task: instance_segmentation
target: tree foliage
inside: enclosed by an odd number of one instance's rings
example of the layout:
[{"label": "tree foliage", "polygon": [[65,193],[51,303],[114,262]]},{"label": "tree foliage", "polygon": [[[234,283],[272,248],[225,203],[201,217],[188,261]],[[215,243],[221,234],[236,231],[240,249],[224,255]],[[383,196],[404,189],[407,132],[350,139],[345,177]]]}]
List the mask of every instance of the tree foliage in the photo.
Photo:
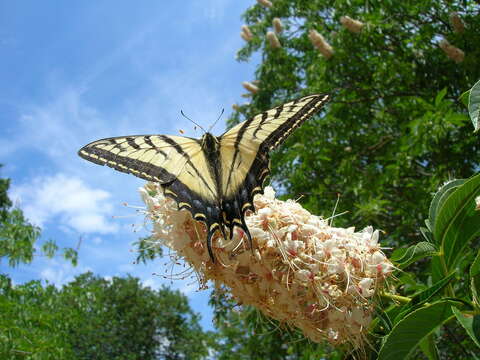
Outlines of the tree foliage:
[{"label": "tree foliage", "polygon": [[[30,263],[36,254],[35,244],[40,236],[40,229],[36,226],[32,225],[25,217],[22,210],[14,206],[8,196],[8,191],[10,184],[10,179],[0,178],[0,261],[7,259],[9,266],[16,266],[22,263]],[[57,253],[58,247],[54,241],[49,240],[44,242],[40,246],[40,253],[51,258]],[[63,257],[75,265],[77,261],[77,251],[71,248],[63,248]]]},{"label": "tree foliage", "polygon": [[[252,90],[250,103],[239,106],[229,121],[230,125],[299,96],[322,92],[331,92],[334,98],[318,118],[307,121],[272,157],[273,182],[290,198],[302,198],[302,204],[314,213],[330,215],[339,194],[341,199],[337,212],[348,212],[335,220],[337,225],[362,227],[370,224],[385,231],[383,242],[398,249],[392,258],[399,269],[397,280],[378,302],[377,316],[370,329],[372,336],[364,353],[357,356],[386,359],[413,357],[470,359],[478,352],[480,315],[478,297],[480,260],[478,256],[480,216],[473,199],[480,201],[479,175],[473,176],[480,168],[478,138],[471,132],[478,129],[479,85],[458,99],[480,79],[479,57],[480,5],[475,1],[415,1],[305,0],[276,0],[271,2],[261,1],[247,10],[243,16],[252,36],[242,36],[247,42],[238,53],[238,60],[247,62],[257,50],[262,56],[255,73],[258,91]],[[332,57],[321,54],[309,35],[312,30],[319,32],[333,49]],[[364,24],[359,31],[354,31],[343,24],[346,15]],[[270,42],[267,31],[275,32],[281,47]],[[275,17],[283,23],[283,30],[273,29]],[[284,358],[299,359],[306,354],[296,353]],[[253,352],[256,346],[246,341],[243,346]],[[263,336],[262,342],[275,342]],[[317,356],[326,355],[318,348]]]},{"label": "tree foliage", "polygon": [[30,358],[35,359],[198,359],[206,357],[211,336],[200,328],[198,315],[192,312],[185,297],[178,292],[163,288],[156,290],[141,285],[139,279],[131,277],[123,278],[114,277],[111,281],[86,273],[59,289],[51,285],[43,287],[38,280],[14,287],[6,277],[2,277],[0,292],[0,357],[12,359]]},{"label": "tree foliage", "polygon": [[[480,78],[480,68],[475,64],[480,55],[478,4],[473,1],[400,1],[329,0],[275,0],[271,9],[256,4],[243,15],[255,38],[238,52],[239,60],[246,61],[256,51],[261,51],[262,59],[255,73],[261,90],[252,97],[251,105],[241,107],[230,123],[235,123],[243,116],[248,117],[297,96],[319,92],[334,92],[333,100],[321,117],[303,125],[275,155],[273,161],[274,180],[291,197],[303,195],[302,204],[317,214],[330,215],[340,193],[339,212],[348,211],[350,215],[338,218],[338,224],[362,226],[373,225],[386,231],[391,244],[405,244],[418,240],[420,224],[428,210],[430,195],[444,182],[452,178],[470,177],[479,164],[479,147],[477,139],[472,136],[466,109],[456,99]],[[334,53],[330,59],[324,58],[313,46],[308,36],[310,30],[318,30],[333,47]],[[458,64],[448,58],[437,44],[442,37],[466,52],[464,61]],[[264,36],[272,27],[272,19],[279,17],[286,28],[278,37],[283,46],[273,50]],[[340,17],[347,15],[366,24],[360,33],[352,33],[341,24]],[[456,34],[448,19],[456,11],[466,24],[466,31]]]},{"label": "tree foliage", "polygon": [[[191,310],[184,295],[164,287],[158,290],[143,286],[137,278],[130,277],[107,280],[87,272],[59,289],[52,285],[44,285],[38,280],[15,286],[7,275],[0,275],[0,359],[167,359],[203,359],[212,345],[212,335],[203,331],[199,324],[199,315]],[[35,251],[35,243],[40,235],[40,229],[30,224],[25,218],[21,209],[14,207],[7,194],[9,179],[0,179],[0,258],[7,258],[10,266],[31,262],[39,253]],[[41,245],[42,254],[50,257],[54,256],[58,248],[54,241],[48,241]],[[64,257],[76,263],[76,250],[64,249]]]}]

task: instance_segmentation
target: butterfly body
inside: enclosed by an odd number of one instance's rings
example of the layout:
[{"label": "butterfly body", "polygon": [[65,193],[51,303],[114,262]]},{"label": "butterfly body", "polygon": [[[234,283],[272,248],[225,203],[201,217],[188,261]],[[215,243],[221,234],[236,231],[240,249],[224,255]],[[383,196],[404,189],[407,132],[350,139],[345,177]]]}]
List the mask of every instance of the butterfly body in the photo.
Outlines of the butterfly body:
[{"label": "butterfly body", "polygon": [[206,133],[199,139],[178,136],[156,135],[140,135],[102,139],[89,144],[80,149],[79,155],[88,160],[101,165],[107,165],[120,171],[130,173],[146,180],[160,183],[165,195],[177,201],[179,209],[187,209],[195,219],[206,224],[207,230],[207,247],[211,260],[215,260],[212,249],[212,238],[219,229],[225,238],[227,232],[231,238],[235,227],[241,228],[245,233],[251,245],[252,241],[244,217],[247,211],[255,211],[252,198],[259,193],[263,193],[264,182],[269,173],[269,152],[283,142],[291,132],[319,110],[329,99],[329,95],[323,94],[304,97],[267,111],[233,127],[219,137]]}]

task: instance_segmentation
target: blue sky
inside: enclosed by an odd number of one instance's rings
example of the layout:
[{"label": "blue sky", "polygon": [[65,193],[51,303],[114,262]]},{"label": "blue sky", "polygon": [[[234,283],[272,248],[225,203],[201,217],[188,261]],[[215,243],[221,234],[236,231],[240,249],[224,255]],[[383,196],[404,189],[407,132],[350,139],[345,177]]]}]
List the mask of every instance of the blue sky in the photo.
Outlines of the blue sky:
[{"label": "blue sky", "polygon": [[[181,290],[188,296],[192,307],[203,315],[202,326],[211,329],[211,312],[207,304],[209,291],[198,291],[191,278],[171,283],[152,273],[164,273],[166,260],[160,259],[146,266],[133,264],[134,257],[131,243],[146,233],[142,216],[121,203],[142,206],[137,190],[144,182],[137,178],[86,162],[77,156],[78,149],[90,141],[109,136],[162,133],[178,135],[181,128],[187,136],[199,136],[188,121],[180,116],[180,109],[205,128],[213,123],[225,107],[224,119],[228,118],[233,103],[242,102],[242,81],[253,80],[254,63],[237,63],[235,53],[244,44],[239,34],[242,23],[240,16],[255,1],[243,2],[232,0],[149,1],[135,2],[105,0],[70,2],[46,1],[6,1],[0,3],[0,161],[3,165],[0,176],[12,178],[10,197],[22,208],[29,219],[43,229],[42,239],[54,238],[60,246],[75,247],[81,237],[79,265],[75,268],[58,258],[51,260],[39,258],[31,265],[9,270],[2,261],[0,272],[10,272],[17,284],[32,279],[44,279],[59,285],[88,270],[103,276],[123,276],[128,273],[141,278],[145,284],[156,288],[164,283]],[[224,130],[224,124],[218,124],[214,132],[218,134]]]}]

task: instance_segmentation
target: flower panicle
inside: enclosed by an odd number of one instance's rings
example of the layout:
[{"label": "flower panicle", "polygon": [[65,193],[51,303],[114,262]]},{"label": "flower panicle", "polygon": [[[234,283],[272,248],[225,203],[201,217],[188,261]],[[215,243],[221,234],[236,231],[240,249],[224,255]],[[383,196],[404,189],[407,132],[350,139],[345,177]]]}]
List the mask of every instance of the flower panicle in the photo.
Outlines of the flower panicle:
[{"label": "flower panicle", "polygon": [[447,56],[448,57],[457,63],[463,62],[465,55],[465,53],[460,49],[449,43],[447,39],[443,39],[439,41],[439,46],[444,52]]},{"label": "flower panicle", "polygon": [[465,25],[462,19],[458,13],[456,12],[452,12],[449,16],[450,23],[455,33],[463,33],[465,30]]},{"label": "flower panicle", "polygon": [[340,19],[341,24],[348,30],[353,33],[360,33],[362,30],[365,24],[362,22],[358,20],[353,19],[348,16],[341,16]]},{"label": "flower panicle", "polygon": [[267,0],[257,0],[257,4],[258,3],[263,6],[267,8],[271,8],[273,5],[271,1]]},{"label": "flower panicle", "polygon": [[369,227],[357,233],[353,228],[334,228],[327,221],[311,214],[294,201],[281,201],[276,199],[272,188],[266,187],[263,195],[257,195],[254,200],[256,213],[247,214],[245,220],[252,236],[254,251],[250,249],[245,233],[236,227],[232,240],[225,240],[219,233],[214,236],[212,244],[217,261],[212,263],[205,245],[206,231],[205,225],[194,220],[187,210],[177,211],[178,207],[174,200],[164,197],[160,185],[148,183],[140,192],[147,208],[147,216],[153,223],[152,239],[170,248],[189,263],[198,275],[203,288],[209,279],[217,285],[223,284],[230,288],[232,294],[240,303],[255,306],[267,316],[301,329],[306,337],[316,342],[328,341],[334,344],[350,343],[355,347],[361,347],[373,315],[375,295],[381,290],[385,281],[391,274],[393,266],[381,251],[378,241],[380,232]]},{"label": "flower panicle", "polygon": [[244,81],[246,82],[242,82],[242,86],[248,91],[253,94],[257,93],[259,91],[259,87],[252,82],[250,82]]},{"label": "flower panicle", "polygon": [[278,38],[274,32],[270,31],[268,31],[266,35],[266,37],[268,41],[270,46],[275,49],[281,48],[281,44]]},{"label": "flower panicle", "polygon": [[247,25],[242,25],[241,29],[242,29],[240,34],[242,38],[243,39],[248,42],[252,40],[253,38],[253,34],[250,29]]},{"label": "flower panicle", "polygon": [[283,25],[281,19],[277,17],[273,19],[272,24],[273,22],[273,27],[276,34],[278,34],[282,33],[283,29]]},{"label": "flower panicle", "polygon": [[309,31],[309,37],[311,41],[314,46],[325,58],[329,59],[333,56],[334,52],[333,48],[332,47],[319,32],[313,29]]}]

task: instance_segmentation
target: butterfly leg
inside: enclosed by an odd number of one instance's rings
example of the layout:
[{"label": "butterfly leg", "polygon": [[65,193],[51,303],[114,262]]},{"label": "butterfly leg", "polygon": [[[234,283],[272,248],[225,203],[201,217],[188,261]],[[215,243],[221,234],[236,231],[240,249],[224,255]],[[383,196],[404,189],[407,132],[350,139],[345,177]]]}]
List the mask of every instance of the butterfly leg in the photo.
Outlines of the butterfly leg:
[{"label": "butterfly leg", "polygon": [[213,252],[212,245],[212,241],[213,237],[217,230],[217,228],[214,228],[213,231],[211,230],[208,231],[207,240],[207,249],[209,254],[210,260],[211,258],[212,263],[215,263],[215,258]]},{"label": "butterfly leg", "polygon": [[253,254],[254,249],[253,246],[253,241],[250,233],[244,218],[243,215],[241,219],[242,223],[242,229],[245,233],[247,237],[250,249]]}]

